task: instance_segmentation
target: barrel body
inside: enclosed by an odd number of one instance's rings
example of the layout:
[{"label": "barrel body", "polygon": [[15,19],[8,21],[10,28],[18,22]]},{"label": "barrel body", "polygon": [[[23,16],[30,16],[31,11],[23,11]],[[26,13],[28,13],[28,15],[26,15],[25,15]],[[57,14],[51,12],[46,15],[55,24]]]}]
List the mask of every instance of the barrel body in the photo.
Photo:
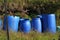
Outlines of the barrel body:
[{"label": "barrel body", "polygon": [[[8,28],[9,30],[12,25],[13,16],[4,16],[4,19],[3,28],[5,31],[8,24]],[[10,26],[9,27],[9,25],[10,25]]]},{"label": "barrel body", "polygon": [[31,29],[31,27],[30,20],[28,19],[26,19],[21,22],[22,31],[25,33],[29,33]]},{"label": "barrel body", "polygon": [[6,19],[7,19],[5,15],[4,17],[3,26],[3,30],[6,30]]},{"label": "barrel body", "polygon": [[32,26],[33,30],[38,32],[42,32],[42,27],[40,18],[33,18],[32,21]]},{"label": "barrel body", "polygon": [[14,27],[13,24],[13,16],[7,16],[7,20],[6,18],[7,23],[6,24],[8,25],[8,29],[11,30],[13,30],[10,28]]},{"label": "barrel body", "polygon": [[11,25],[12,23],[11,29],[13,30],[11,31],[17,32],[18,30],[19,20],[20,18],[16,16],[13,18]]},{"label": "barrel body", "polygon": [[21,33],[23,30],[22,23],[24,19],[22,17],[19,21],[19,29]]},{"label": "barrel body", "polygon": [[[12,16],[7,16],[6,18],[5,16],[4,23],[4,28],[6,31],[6,24],[9,24],[8,25],[8,29],[12,31],[17,32],[18,30],[19,18],[20,17],[14,16],[16,17]],[[7,19],[7,23],[6,22]]]},{"label": "barrel body", "polygon": [[42,20],[41,18],[42,22],[42,32],[48,32],[48,21],[47,14],[42,14]]},{"label": "barrel body", "polygon": [[3,25],[2,20],[2,19],[0,19],[0,31],[2,28],[2,23]]},{"label": "barrel body", "polygon": [[56,23],[55,14],[43,14],[42,17],[42,21],[43,27],[42,25],[43,32],[45,32],[56,33]]},{"label": "barrel body", "polygon": [[48,20],[48,26],[49,32],[54,33],[56,33],[56,23],[55,14],[49,14],[47,15],[48,19],[47,22]]}]

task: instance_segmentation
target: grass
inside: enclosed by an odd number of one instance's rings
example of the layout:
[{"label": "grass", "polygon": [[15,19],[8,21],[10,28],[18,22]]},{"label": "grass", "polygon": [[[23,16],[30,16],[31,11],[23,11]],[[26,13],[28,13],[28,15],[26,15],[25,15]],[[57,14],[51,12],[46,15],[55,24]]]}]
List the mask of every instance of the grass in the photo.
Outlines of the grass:
[{"label": "grass", "polygon": [[[58,35],[59,37],[60,33],[53,34],[47,33],[42,33],[32,32],[25,34],[21,32],[16,32],[18,33],[13,32],[9,32],[10,37],[9,35],[10,39],[11,40],[54,40],[52,39],[58,40]],[[6,31],[0,31],[0,40],[7,40]]]}]

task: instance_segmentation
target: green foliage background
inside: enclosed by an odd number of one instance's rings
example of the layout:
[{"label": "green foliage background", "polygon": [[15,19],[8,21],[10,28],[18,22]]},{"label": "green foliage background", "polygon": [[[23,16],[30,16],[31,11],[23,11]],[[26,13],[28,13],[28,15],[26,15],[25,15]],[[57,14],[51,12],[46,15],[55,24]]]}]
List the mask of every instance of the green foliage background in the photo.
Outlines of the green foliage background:
[{"label": "green foliage background", "polygon": [[[28,19],[29,17],[32,18],[32,17],[35,17],[36,15],[43,14],[44,13],[45,14],[55,13],[56,14],[56,19],[57,19],[57,25],[60,25],[60,18],[59,17],[60,17],[60,0],[7,0],[8,3],[16,3],[16,4],[20,4],[22,7],[25,7],[25,8],[31,8],[29,10],[31,9],[31,10],[34,10],[38,12],[31,12],[28,14]],[[4,0],[0,0],[0,5],[2,5],[4,3]],[[18,14],[19,15],[20,13]],[[26,14],[27,15],[27,14]],[[26,17],[27,17],[27,16]]]}]

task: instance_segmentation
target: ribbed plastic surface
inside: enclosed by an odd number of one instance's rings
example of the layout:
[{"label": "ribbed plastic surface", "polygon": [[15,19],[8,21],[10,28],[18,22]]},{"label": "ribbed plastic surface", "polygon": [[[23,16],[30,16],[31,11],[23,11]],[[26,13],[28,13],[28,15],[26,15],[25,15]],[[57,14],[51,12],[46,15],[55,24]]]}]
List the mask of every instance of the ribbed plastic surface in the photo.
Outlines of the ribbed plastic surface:
[{"label": "ribbed plastic surface", "polygon": [[48,32],[52,33],[56,33],[56,23],[55,14],[43,14],[42,16],[42,20],[43,28],[42,26],[43,32],[49,31]]},{"label": "ribbed plastic surface", "polygon": [[22,17],[19,21],[19,29],[21,33],[23,31],[22,22],[24,19]]},{"label": "ribbed plastic surface", "polygon": [[[3,23],[3,29],[6,30],[7,23],[8,24],[8,27],[10,29],[11,26],[12,26],[12,20],[13,20],[13,16],[4,16],[4,23]],[[9,24],[8,23],[9,23]],[[9,25],[10,25],[10,26]]]},{"label": "ribbed plastic surface", "polygon": [[40,18],[33,18],[31,24],[32,22],[32,26],[33,30],[37,31],[38,32],[42,32],[42,27]]},{"label": "ribbed plastic surface", "polygon": [[55,14],[48,14],[48,24],[49,32],[54,33],[56,33],[56,23]]},{"label": "ribbed plastic surface", "polygon": [[0,31],[2,28],[2,19],[0,19]]},{"label": "ribbed plastic surface", "polygon": [[18,27],[19,21],[19,17],[15,16],[7,16],[7,19],[5,16],[4,23],[4,28],[6,31],[6,18],[8,22],[8,26],[9,30],[16,32],[18,31]]},{"label": "ribbed plastic surface", "polygon": [[25,33],[29,33],[31,29],[30,19],[29,21],[29,19],[25,19],[21,21],[21,27],[23,32]]},{"label": "ribbed plastic surface", "polygon": [[47,14],[43,14],[42,17],[41,21],[42,19],[42,31],[44,32],[48,32],[48,21]]},{"label": "ribbed plastic surface", "polygon": [[16,15],[13,19],[13,23],[12,21],[13,24],[11,28],[13,32],[14,31],[17,32],[18,30],[19,19],[21,19],[17,16]]}]

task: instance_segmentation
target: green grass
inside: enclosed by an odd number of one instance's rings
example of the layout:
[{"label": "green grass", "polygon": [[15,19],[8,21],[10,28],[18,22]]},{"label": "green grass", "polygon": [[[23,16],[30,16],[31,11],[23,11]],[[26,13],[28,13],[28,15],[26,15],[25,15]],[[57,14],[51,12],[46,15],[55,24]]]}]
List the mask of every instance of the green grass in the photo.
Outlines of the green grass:
[{"label": "green grass", "polygon": [[[31,32],[27,34],[25,34],[20,32],[14,33],[16,32],[11,32],[9,33],[10,37],[9,35],[10,39],[11,40],[54,40],[52,39],[58,40],[58,35],[59,37],[60,33],[53,34],[47,33],[43,33]],[[7,40],[6,31],[0,31],[0,40]]]}]

